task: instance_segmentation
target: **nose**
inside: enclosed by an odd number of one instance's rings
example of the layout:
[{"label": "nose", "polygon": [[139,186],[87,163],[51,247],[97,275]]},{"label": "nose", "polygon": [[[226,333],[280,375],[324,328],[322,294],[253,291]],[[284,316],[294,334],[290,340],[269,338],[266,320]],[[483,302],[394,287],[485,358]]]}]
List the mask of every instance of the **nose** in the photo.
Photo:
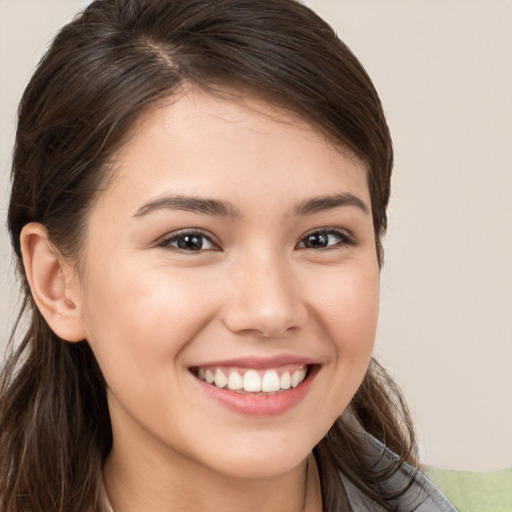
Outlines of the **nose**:
[{"label": "nose", "polygon": [[294,275],[293,270],[283,263],[268,259],[253,259],[231,274],[229,300],[224,312],[224,323],[232,332],[241,333],[250,333],[267,338],[284,336],[291,333],[304,326],[308,316],[306,304],[301,297],[301,290],[298,278]]}]

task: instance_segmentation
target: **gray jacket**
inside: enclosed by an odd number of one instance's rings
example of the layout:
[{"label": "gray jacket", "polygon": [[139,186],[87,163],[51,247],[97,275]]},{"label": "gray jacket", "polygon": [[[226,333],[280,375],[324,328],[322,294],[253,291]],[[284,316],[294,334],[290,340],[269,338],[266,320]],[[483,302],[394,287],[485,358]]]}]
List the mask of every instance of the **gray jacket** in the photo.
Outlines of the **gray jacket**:
[{"label": "gray jacket", "polygon": [[[410,486],[404,494],[394,502],[396,509],[402,512],[457,512],[457,510],[440,490],[419,470],[404,462],[398,471],[391,476],[383,485],[392,492],[403,488],[410,482]],[[351,507],[353,512],[380,512],[384,509],[376,504],[365,495],[342,474],[341,477],[347,493]],[[398,459],[397,455],[389,450],[379,441],[369,435],[369,447],[383,464],[392,460]]]}]

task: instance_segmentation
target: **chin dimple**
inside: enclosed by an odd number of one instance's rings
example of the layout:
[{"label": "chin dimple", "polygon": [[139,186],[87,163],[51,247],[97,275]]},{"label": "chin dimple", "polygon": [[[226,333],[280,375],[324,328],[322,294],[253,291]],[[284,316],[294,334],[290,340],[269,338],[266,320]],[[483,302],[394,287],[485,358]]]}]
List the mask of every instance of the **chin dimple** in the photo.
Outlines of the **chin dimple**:
[{"label": "chin dimple", "polygon": [[288,390],[296,387],[303,382],[307,374],[307,367],[304,365],[293,365],[293,367],[284,370],[274,369],[261,370],[259,369],[241,369],[214,367],[203,367],[197,368],[192,372],[201,380],[220,389],[225,389],[242,393],[275,393]]}]

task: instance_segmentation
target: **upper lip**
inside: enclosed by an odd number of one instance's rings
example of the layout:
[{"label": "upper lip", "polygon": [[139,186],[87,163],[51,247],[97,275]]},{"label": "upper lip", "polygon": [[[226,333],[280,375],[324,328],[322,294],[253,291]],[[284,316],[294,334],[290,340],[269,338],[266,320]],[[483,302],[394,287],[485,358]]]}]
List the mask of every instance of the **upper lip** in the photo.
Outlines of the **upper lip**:
[{"label": "upper lip", "polygon": [[310,365],[319,364],[318,361],[308,358],[302,356],[281,354],[276,356],[270,357],[251,356],[231,358],[227,359],[206,362],[194,365],[191,367],[235,367],[257,369],[264,369],[275,368],[289,364]]}]

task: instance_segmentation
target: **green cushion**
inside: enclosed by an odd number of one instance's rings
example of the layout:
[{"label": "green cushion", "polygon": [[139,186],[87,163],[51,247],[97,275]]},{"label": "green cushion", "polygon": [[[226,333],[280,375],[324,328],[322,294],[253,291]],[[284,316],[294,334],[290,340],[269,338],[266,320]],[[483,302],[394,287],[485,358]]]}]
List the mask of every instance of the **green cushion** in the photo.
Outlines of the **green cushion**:
[{"label": "green cushion", "polygon": [[423,469],[427,475],[443,492],[460,512],[512,512],[512,469],[485,473],[478,473],[466,471],[444,470],[428,466]]}]

